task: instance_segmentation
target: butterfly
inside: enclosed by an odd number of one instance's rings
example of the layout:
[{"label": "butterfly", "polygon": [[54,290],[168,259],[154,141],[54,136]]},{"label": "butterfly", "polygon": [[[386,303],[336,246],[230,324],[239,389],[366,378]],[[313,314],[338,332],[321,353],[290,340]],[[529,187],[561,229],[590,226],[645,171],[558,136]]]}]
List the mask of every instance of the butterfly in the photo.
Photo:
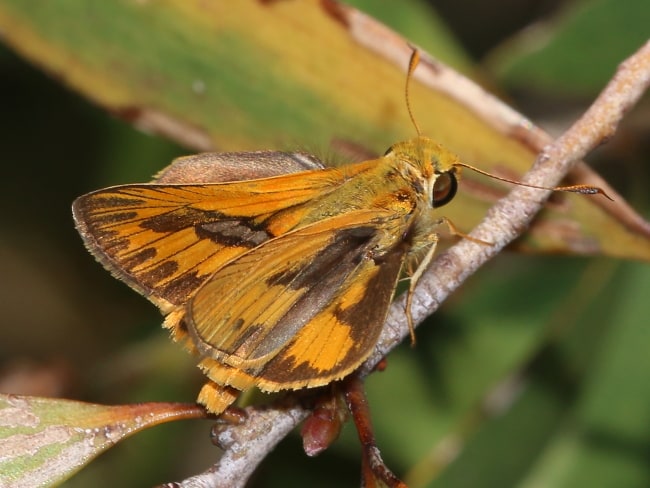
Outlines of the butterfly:
[{"label": "butterfly", "polygon": [[407,318],[414,285],[432,258],[438,240],[437,229],[442,224],[452,225],[437,210],[454,199],[462,166],[474,169],[435,141],[421,135],[408,104],[408,80],[417,63],[417,50],[413,53],[407,78],[407,105],[418,137],[392,145],[381,158],[327,169],[317,158],[303,153],[268,152],[208,153],[177,159],[152,183],[115,186],[79,197],[73,204],[74,221],[88,249],[112,274],[152,301],[165,316],[164,325],[175,339],[195,356],[208,379],[197,399],[212,413],[221,414],[242,392],[254,387],[269,392],[319,387],[348,376],[366,360],[376,344],[400,275],[414,255],[422,261],[412,276],[407,303]]},{"label": "butterfly", "polygon": [[[325,168],[316,158],[300,153],[264,152],[206,154],[177,159],[154,183],[118,186],[88,193],[73,203],[73,217],[87,247],[108,270],[153,302],[166,315],[164,326],[171,330],[172,337],[201,358],[199,365],[210,380],[201,390],[198,400],[214,413],[221,413],[245,390],[255,386],[266,392],[322,386],[351,374],[368,357],[379,336],[401,270],[410,255],[432,247],[437,238],[433,230],[440,221],[436,209],[452,200],[457,187],[457,157],[429,138],[420,137],[393,145],[382,158],[335,168]],[[205,164],[204,182],[176,183],[187,167]]]}]

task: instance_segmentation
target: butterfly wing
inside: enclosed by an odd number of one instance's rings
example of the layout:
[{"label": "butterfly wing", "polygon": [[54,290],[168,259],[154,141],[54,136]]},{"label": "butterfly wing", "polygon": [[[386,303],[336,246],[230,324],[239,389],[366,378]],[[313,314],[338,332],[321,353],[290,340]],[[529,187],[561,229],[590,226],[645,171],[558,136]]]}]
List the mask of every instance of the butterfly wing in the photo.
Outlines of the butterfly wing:
[{"label": "butterfly wing", "polygon": [[[260,179],[213,184],[149,184],[118,186],[82,196],[72,204],[76,224],[88,248],[111,272],[158,305],[167,316],[164,324],[190,351],[202,354],[200,365],[211,379],[198,398],[211,412],[220,413],[237,397],[237,392],[256,385],[267,391],[319,386],[349,374],[368,356],[378,337],[406,251],[399,238],[405,234],[409,211],[402,200],[395,209],[381,201],[364,211],[347,207],[315,213],[321,198],[338,199],[334,192],[357,174],[375,167],[373,161],[343,168],[300,172]],[[226,169],[225,179],[239,174],[239,168]],[[256,172],[252,162],[246,169]]]},{"label": "butterfly wing", "polygon": [[367,358],[378,338],[404,258],[404,247],[392,241],[389,248],[384,241],[388,225],[400,225],[394,214],[374,210],[352,212],[315,223],[275,238],[235,258],[216,271],[188,302],[184,322],[194,343],[205,358],[201,365],[214,382],[244,390],[254,384],[267,391],[320,386],[349,374]]},{"label": "butterfly wing", "polygon": [[78,198],[73,205],[74,219],[86,245],[99,261],[116,276],[150,299],[166,313],[184,302],[210,276],[226,262],[295,227],[309,208],[306,204],[336,189],[344,180],[337,169],[296,173],[264,179],[215,184],[193,185],[169,185],[147,184],[118,186],[94,192]]},{"label": "butterfly wing", "polygon": [[306,153],[296,152],[262,151],[248,152],[216,153],[204,153],[177,158],[171,164],[156,175],[155,182],[169,184],[202,184],[248,180],[264,178],[325,168],[322,162],[314,156]]}]

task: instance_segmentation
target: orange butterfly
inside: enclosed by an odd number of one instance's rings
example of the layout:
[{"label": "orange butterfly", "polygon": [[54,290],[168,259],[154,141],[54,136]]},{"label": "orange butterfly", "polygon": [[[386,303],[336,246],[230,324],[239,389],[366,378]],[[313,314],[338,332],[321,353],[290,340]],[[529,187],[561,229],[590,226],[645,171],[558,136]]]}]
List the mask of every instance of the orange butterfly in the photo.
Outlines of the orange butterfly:
[{"label": "orange butterfly", "polygon": [[[419,137],[392,145],[381,158],[335,168],[325,168],[317,159],[302,153],[262,152],[204,154],[178,159],[151,184],[123,185],[97,191],[78,198],[73,205],[74,220],[89,250],[109,271],[155,303],[166,317],[163,325],[172,331],[172,337],[200,359],[199,365],[209,379],[197,399],[216,415],[224,411],[241,392],[255,386],[266,391],[324,386],[353,372],[369,356],[379,336],[400,272],[411,255],[427,253],[411,280],[409,295],[435,251],[437,225],[448,222],[436,210],[453,199],[462,165],[457,157],[429,138]],[[418,61],[417,52],[411,57],[407,82]],[[203,177],[196,181],[197,168]],[[570,191],[585,187],[566,187]]]},{"label": "orange butterfly", "polygon": [[[177,160],[155,183],[119,186],[94,192],[76,199],[73,206],[75,222],[88,248],[107,269],[156,304],[166,316],[165,325],[187,349],[201,357],[200,365],[210,380],[199,394],[199,402],[215,413],[221,413],[242,391],[254,386],[266,391],[322,386],[350,374],[368,357],[379,336],[400,271],[408,255],[428,246],[432,254],[438,217],[434,209],[450,201],[456,190],[457,158],[430,139],[420,137],[392,146],[382,158],[327,170],[313,158],[301,154],[269,152],[200,155]],[[177,182],[185,167],[198,161],[216,169],[205,172],[205,180],[219,183],[168,184],[170,178]],[[261,167],[266,177],[241,181],[241,175],[258,174]]]}]

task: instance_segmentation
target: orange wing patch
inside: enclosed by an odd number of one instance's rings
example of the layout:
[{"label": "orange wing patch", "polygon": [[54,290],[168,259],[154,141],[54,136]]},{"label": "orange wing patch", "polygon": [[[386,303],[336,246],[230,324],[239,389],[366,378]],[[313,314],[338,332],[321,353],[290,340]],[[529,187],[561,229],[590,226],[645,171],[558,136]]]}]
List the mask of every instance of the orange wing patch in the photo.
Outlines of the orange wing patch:
[{"label": "orange wing patch", "polygon": [[[319,386],[341,378],[355,369],[367,358],[377,340],[401,267],[404,253],[396,249],[381,257],[380,263],[374,261],[373,250],[380,248],[381,235],[370,222],[371,215],[375,224],[379,213],[359,211],[330,219],[285,234],[241,255],[223,266],[196,293],[188,303],[184,320],[192,341],[204,357],[200,365],[213,382],[243,390],[255,385],[267,391]],[[207,386],[201,397],[210,403],[209,392],[215,386]]]},{"label": "orange wing patch", "polygon": [[[303,205],[340,184],[343,177],[335,170],[325,170],[332,175],[327,178],[306,178],[297,178],[293,175],[250,181],[205,185],[161,185],[149,184],[120,186],[91,193],[76,200],[73,206],[75,220],[88,248],[112,273],[151,300],[167,314],[175,305],[181,305],[215,271],[226,262],[299,223]],[[272,230],[267,228],[264,220],[285,210],[283,218],[274,221]]]}]

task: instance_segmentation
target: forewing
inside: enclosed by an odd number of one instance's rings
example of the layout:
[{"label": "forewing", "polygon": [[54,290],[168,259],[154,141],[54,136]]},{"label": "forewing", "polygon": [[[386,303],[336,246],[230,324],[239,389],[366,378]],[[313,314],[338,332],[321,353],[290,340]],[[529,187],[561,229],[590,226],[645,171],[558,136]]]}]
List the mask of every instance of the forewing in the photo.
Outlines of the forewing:
[{"label": "forewing", "polygon": [[76,224],[88,248],[107,269],[167,312],[175,305],[181,305],[210,276],[226,262],[299,225],[302,217],[312,203],[321,195],[335,190],[342,182],[341,174],[335,169],[297,173],[264,179],[217,184],[195,185],[169,185],[147,184],[118,186],[91,193],[78,198],[72,206]]},{"label": "forewing", "polygon": [[156,175],[155,183],[178,184],[184,183],[199,184],[238,181],[265,178],[318,169],[326,168],[315,156],[298,152],[257,151],[255,152],[216,153],[203,153],[177,158],[166,168]]},{"label": "forewing", "polygon": [[205,355],[257,378],[256,382],[262,389],[271,390],[316,386],[344,376],[353,370],[367,357],[378,338],[402,263],[403,253],[401,245],[378,258],[372,254],[381,244],[384,223],[395,215],[383,215],[376,210],[354,212],[324,220],[273,239],[243,254],[221,267],[196,293],[188,303],[185,322],[197,348]]}]

